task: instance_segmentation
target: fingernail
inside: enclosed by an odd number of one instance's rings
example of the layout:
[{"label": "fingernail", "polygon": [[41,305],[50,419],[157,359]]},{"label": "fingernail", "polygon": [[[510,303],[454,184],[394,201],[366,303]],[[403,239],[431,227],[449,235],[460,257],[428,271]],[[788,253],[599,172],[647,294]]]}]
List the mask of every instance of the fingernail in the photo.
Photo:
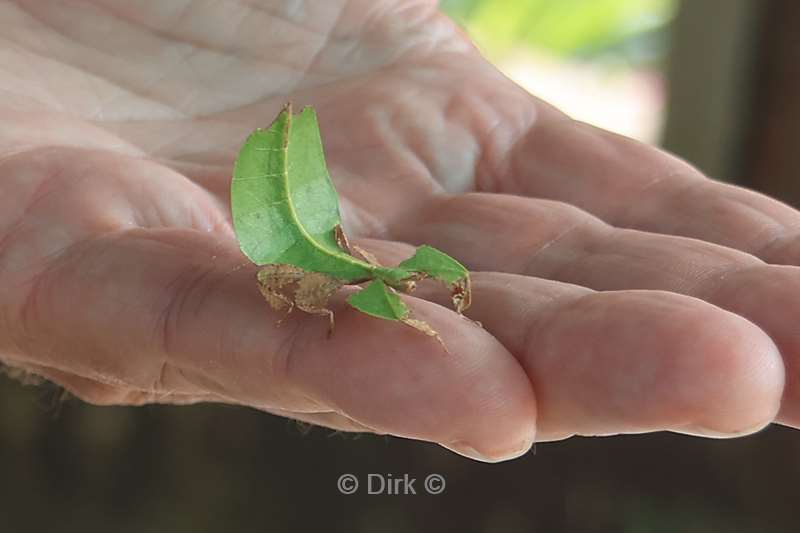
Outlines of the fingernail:
[{"label": "fingernail", "polygon": [[525,454],[530,450],[532,443],[526,442],[521,445],[503,453],[495,454],[486,454],[479,451],[472,446],[462,441],[456,441],[446,444],[441,444],[441,446],[462,456],[478,461],[490,463],[494,463],[511,460],[519,457]]},{"label": "fingernail", "polygon": [[741,430],[735,430],[723,431],[693,424],[684,426],[678,430],[678,432],[695,436],[710,438],[734,438],[749,435],[763,430],[771,424],[767,423],[761,423],[753,427]]}]

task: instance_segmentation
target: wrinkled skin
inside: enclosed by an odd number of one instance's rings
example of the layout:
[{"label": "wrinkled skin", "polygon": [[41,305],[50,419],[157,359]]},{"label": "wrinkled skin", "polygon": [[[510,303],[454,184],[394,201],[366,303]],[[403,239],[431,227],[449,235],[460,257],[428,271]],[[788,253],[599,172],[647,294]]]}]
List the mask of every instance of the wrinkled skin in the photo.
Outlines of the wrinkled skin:
[{"label": "wrinkled skin", "polygon": [[[0,356],[6,363],[46,376],[92,404],[228,402],[344,430],[373,431],[436,442],[470,457],[494,462],[520,455],[536,440],[664,430],[711,436],[731,436],[755,431],[774,421],[800,426],[800,276],[799,213],[765,196],[709,180],[688,165],[657,150],[571,120],[505,79],[429,1],[150,1],[38,2],[32,0],[0,3],[2,26],[0,140]],[[343,200],[344,225],[356,242],[387,263],[410,255],[410,244],[433,244],[474,270],[472,317],[485,329],[420,295],[445,303],[448,296],[435,287],[406,299],[415,314],[439,331],[452,353],[444,356],[437,341],[401,325],[366,317],[334,298],[337,332],[328,340],[326,319],[294,312],[282,325],[257,290],[255,271],[238,249],[229,220],[229,182],[236,151],[252,128],[267,125],[287,100],[318,109],[329,165]]]}]

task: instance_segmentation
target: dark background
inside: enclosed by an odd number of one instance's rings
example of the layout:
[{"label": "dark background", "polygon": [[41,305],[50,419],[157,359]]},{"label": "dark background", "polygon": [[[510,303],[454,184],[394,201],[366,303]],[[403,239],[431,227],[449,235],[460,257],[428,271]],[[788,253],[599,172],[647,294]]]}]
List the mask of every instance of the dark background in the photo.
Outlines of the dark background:
[{"label": "dark background", "polygon": [[[517,460],[495,465],[475,463],[433,445],[386,437],[342,434],[306,426],[244,408],[213,405],[185,407],[100,408],[63,398],[55,386],[23,387],[7,380],[0,388],[0,465],[4,481],[0,485],[1,531],[115,532],[296,531],[374,532],[449,531],[480,532],[576,531],[581,532],[737,532],[796,531],[796,483],[800,476],[800,436],[796,430],[775,427],[753,436],[732,440],[712,440],[669,434],[570,439],[562,442],[537,444],[533,452]],[[354,473],[364,485],[368,473],[415,476],[417,495],[341,495],[336,480],[343,473]],[[430,472],[443,475],[448,485],[438,496],[426,495],[420,483]]]},{"label": "dark background", "polygon": [[[55,385],[26,385],[0,375],[0,532],[162,532],[261,531],[402,532],[421,531],[508,532],[758,532],[797,531],[797,484],[800,479],[800,432],[776,426],[752,436],[733,440],[711,440],[665,433],[601,438],[573,438],[562,442],[537,444],[534,451],[517,460],[497,465],[478,464],[433,445],[395,438],[334,433],[239,407],[219,406],[112,408],[93,407],[67,397]],[[673,54],[667,58],[669,97],[664,144],[719,178],[737,181],[800,205],[800,46],[800,4],[794,1],[694,0],[684,2],[669,30]],[[335,482],[342,473],[353,473],[364,483],[369,472],[417,477],[417,496],[340,495]],[[437,496],[425,495],[420,483],[431,472],[445,476],[446,492]],[[708,138],[691,140],[700,126],[725,132],[708,145]],[[732,23],[730,31],[716,34],[707,30],[710,19]],[[714,115],[698,117],[697,108]]]}]

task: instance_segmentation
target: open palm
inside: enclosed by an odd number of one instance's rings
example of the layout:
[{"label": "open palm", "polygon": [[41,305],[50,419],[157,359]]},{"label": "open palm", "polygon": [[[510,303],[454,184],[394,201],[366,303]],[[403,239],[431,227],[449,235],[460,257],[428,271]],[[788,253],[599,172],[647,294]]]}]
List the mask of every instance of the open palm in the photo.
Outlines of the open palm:
[{"label": "open palm", "polygon": [[[708,180],[684,163],[650,147],[577,123],[518,88],[483,59],[461,32],[428,1],[154,1],[32,2],[1,2],[2,28],[0,131],[0,357],[62,384],[80,397],[98,404],[217,401],[242,404],[336,428],[380,432],[433,441],[472,457],[493,461],[521,454],[537,439],[662,430],[717,436],[750,433],[775,420],[800,425],[800,329],[793,324],[800,307],[800,270],[797,264],[800,213],[764,196]],[[388,262],[409,256],[410,244],[429,243],[458,258],[475,271],[472,316],[484,329],[439,305],[409,296],[414,313],[438,329],[453,354],[444,356],[437,342],[408,328],[364,316],[336,300],[336,334],[326,339],[327,321],[295,312],[280,328],[255,285],[255,269],[239,252],[229,219],[229,186],[235,153],[250,130],[267,125],[287,100],[316,106],[347,233]],[[422,290],[432,300],[448,295]]]}]

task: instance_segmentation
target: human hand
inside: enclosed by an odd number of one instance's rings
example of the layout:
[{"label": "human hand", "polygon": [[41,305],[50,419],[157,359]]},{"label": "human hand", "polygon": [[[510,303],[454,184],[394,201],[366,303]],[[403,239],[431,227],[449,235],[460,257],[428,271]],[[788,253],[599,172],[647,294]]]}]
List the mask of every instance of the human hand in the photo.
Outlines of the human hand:
[{"label": "human hand", "polygon": [[[495,461],[524,453],[535,439],[664,430],[717,436],[752,432],[775,420],[800,425],[799,337],[792,319],[800,297],[800,271],[796,264],[799,213],[767,197],[705,179],[689,166],[657,150],[573,121],[514,85],[480,57],[466,38],[427,1],[140,3],[106,0],[82,3],[17,1],[1,3],[5,40],[0,167],[0,354],[9,363],[45,375],[87,401],[100,404],[228,402],[345,430],[375,431],[437,442],[468,456]],[[452,354],[444,355],[436,341],[394,323],[371,319],[335,301],[336,331],[329,341],[326,320],[294,313],[280,326],[255,285],[255,269],[240,253],[230,226],[228,189],[235,152],[251,129],[266,125],[287,100],[317,107],[331,173],[342,197],[344,226],[367,249],[389,260],[407,256],[407,243],[428,242],[473,268],[473,305],[467,315],[483,323],[485,330],[435,304],[408,296],[413,312],[440,332]]]}]

